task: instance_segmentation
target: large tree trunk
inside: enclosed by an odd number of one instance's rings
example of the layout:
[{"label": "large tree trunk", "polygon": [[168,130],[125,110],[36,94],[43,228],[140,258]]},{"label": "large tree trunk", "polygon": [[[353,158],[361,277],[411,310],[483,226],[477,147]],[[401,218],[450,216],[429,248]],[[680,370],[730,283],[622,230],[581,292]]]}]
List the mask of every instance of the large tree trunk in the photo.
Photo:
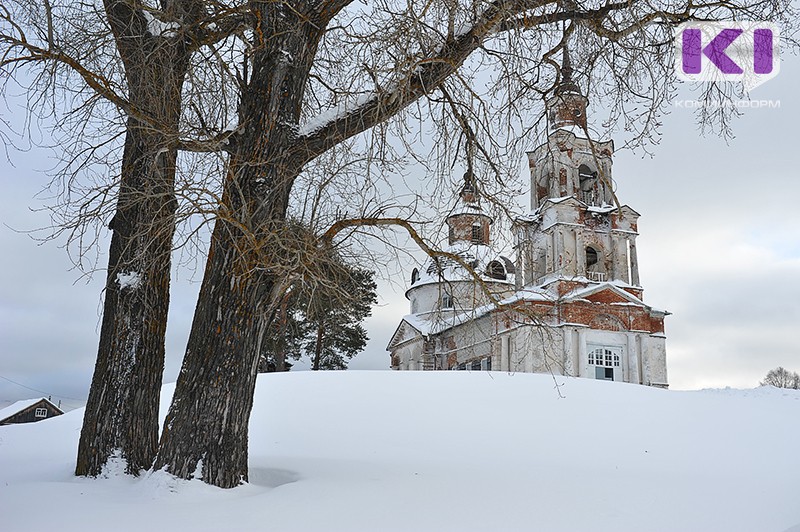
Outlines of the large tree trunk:
[{"label": "large tree trunk", "polygon": [[251,77],[243,88],[239,108],[240,128],[244,131],[236,141],[224,187],[223,201],[213,232],[211,246],[186,352],[173,399],[163,430],[155,468],[163,468],[182,478],[191,478],[199,473],[205,482],[225,488],[232,487],[248,479],[248,431],[262,335],[285,289],[280,257],[286,248],[275,246],[283,237],[290,189],[300,169],[293,156],[295,135],[293,124],[298,124],[308,72],[327,21],[313,20],[302,12],[307,3],[252,2],[251,7],[258,22],[256,34],[261,40],[253,53]]},{"label": "large tree trunk", "polygon": [[169,472],[182,478],[191,478],[199,472],[205,482],[222,487],[232,487],[247,479],[247,458],[248,426],[255,385],[260,348],[260,335],[267,323],[267,299],[275,282],[269,275],[249,274],[244,272],[240,245],[244,239],[231,239],[232,228],[226,221],[218,220],[213,234],[209,257],[183,364],[177,383],[173,401],[163,429],[161,444],[155,466],[157,470],[166,466]]},{"label": "large tree trunk", "polygon": [[112,454],[117,453],[126,460],[129,473],[149,468],[157,450],[159,393],[164,362],[164,341],[169,300],[170,258],[174,228],[175,202],[173,188],[175,152],[154,156],[163,143],[136,128],[129,128],[124,155],[123,175],[116,216],[114,220],[105,293],[104,310],[97,361],[87,404],[79,446],[76,475],[97,475]]},{"label": "large tree trunk", "polygon": [[169,40],[146,33],[146,21],[140,13],[123,2],[107,0],[106,9],[127,71],[129,99],[140,116],[128,119],[116,214],[110,225],[113,230],[107,274],[103,315],[97,359],[81,431],[76,468],[76,475],[98,475],[111,456],[117,455],[126,461],[126,472],[133,474],[150,467],[157,451],[159,399],[165,352],[165,334],[169,301],[170,261],[175,225],[176,198],[174,189],[176,156],[175,144],[181,107],[181,91],[188,67],[189,51],[179,39]]}]

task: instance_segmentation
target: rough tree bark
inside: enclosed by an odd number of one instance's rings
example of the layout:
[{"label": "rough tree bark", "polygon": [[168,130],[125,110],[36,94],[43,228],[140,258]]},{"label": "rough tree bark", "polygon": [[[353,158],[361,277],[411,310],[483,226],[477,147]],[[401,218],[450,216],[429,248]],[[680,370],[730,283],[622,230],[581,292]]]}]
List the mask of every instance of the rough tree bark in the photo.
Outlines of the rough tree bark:
[{"label": "rough tree bark", "polygon": [[249,420],[256,378],[261,336],[273,313],[269,311],[285,290],[280,279],[270,271],[270,261],[279,260],[277,249],[269,240],[280,234],[286,215],[291,187],[301,168],[293,148],[293,125],[298,123],[308,74],[327,21],[302,12],[299,1],[289,9],[284,3],[254,3],[250,6],[258,21],[256,31],[260,41],[253,53],[251,75],[242,89],[239,110],[240,134],[233,149],[225,182],[222,205],[213,231],[210,250],[185,356],[171,407],[165,422],[155,468],[164,468],[181,478],[192,478],[198,470],[205,482],[222,487],[232,487],[247,479],[247,444]]},{"label": "rough tree bark", "polygon": [[[176,167],[176,138],[181,109],[181,93],[191,53],[184,38],[150,34],[145,16],[134,4],[117,0],[106,0],[103,4],[126,70],[129,100],[134,113],[128,120],[116,213],[110,225],[113,232],[109,255],[103,314],[98,353],[80,438],[76,469],[76,475],[97,475],[112,455],[117,454],[126,461],[126,472],[133,474],[150,467],[157,451],[159,399],[165,352],[165,336],[168,308],[172,242],[175,228],[176,201],[174,188]],[[197,19],[199,13],[195,0],[166,2],[164,13]]]}]

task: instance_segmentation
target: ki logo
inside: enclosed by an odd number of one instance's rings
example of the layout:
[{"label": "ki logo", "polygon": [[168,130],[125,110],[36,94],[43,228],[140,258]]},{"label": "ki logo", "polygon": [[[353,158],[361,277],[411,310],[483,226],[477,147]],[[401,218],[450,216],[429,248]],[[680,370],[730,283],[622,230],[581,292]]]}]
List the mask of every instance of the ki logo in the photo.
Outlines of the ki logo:
[{"label": "ki logo", "polygon": [[776,25],[766,22],[688,22],[677,27],[674,40],[676,48],[675,61],[675,70],[679,78],[688,81],[715,82],[741,82],[747,92],[776,76],[779,71],[780,62],[779,47],[779,30]]}]

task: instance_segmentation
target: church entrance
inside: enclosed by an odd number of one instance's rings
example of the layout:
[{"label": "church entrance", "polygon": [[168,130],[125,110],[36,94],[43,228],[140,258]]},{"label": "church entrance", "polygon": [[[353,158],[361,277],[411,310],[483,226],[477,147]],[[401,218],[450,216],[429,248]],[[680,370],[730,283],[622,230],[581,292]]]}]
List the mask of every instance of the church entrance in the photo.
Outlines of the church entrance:
[{"label": "church entrance", "polygon": [[591,368],[594,368],[595,378],[599,380],[622,381],[622,371],[621,367],[622,347],[618,346],[605,346],[589,345],[588,360],[591,376]]}]

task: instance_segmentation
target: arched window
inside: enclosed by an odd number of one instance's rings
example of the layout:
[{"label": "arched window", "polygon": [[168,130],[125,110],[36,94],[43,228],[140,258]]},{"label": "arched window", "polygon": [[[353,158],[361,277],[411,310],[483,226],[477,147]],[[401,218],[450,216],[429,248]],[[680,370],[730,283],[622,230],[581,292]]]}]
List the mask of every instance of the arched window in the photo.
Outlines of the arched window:
[{"label": "arched window", "polygon": [[592,265],[598,264],[598,253],[593,247],[589,246],[586,249],[586,266],[588,271]]},{"label": "arched window", "polygon": [[593,171],[590,167],[582,163],[578,168],[579,178],[582,183],[588,180],[597,178],[597,172]]},{"label": "arched window", "polygon": [[602,380],[615,380],[614,369],[620,367],[620,348],[598,347],[588,352],[588,364],[595,367],[595,378]]},{"label": "arched window", "polygon": [[500,261],[494,260],[489,263],[487,267],[486,274],[490,277],[494,279],[502,280],[506,280],[507,278],[506,270],[503,264]]},{"label": "arched window", "polygon": [[454,304],[452,296],[449,292],[443,292],[441,299],[441,308],[446,309],[455,307],[454,306]]},{"label": "arched window", "polygon": [[597,172],[592,170],[591,168],[584,164],[580,165],[578,170],[580,186],[580,200],[587,204],[592,205],[597,204]]}]

